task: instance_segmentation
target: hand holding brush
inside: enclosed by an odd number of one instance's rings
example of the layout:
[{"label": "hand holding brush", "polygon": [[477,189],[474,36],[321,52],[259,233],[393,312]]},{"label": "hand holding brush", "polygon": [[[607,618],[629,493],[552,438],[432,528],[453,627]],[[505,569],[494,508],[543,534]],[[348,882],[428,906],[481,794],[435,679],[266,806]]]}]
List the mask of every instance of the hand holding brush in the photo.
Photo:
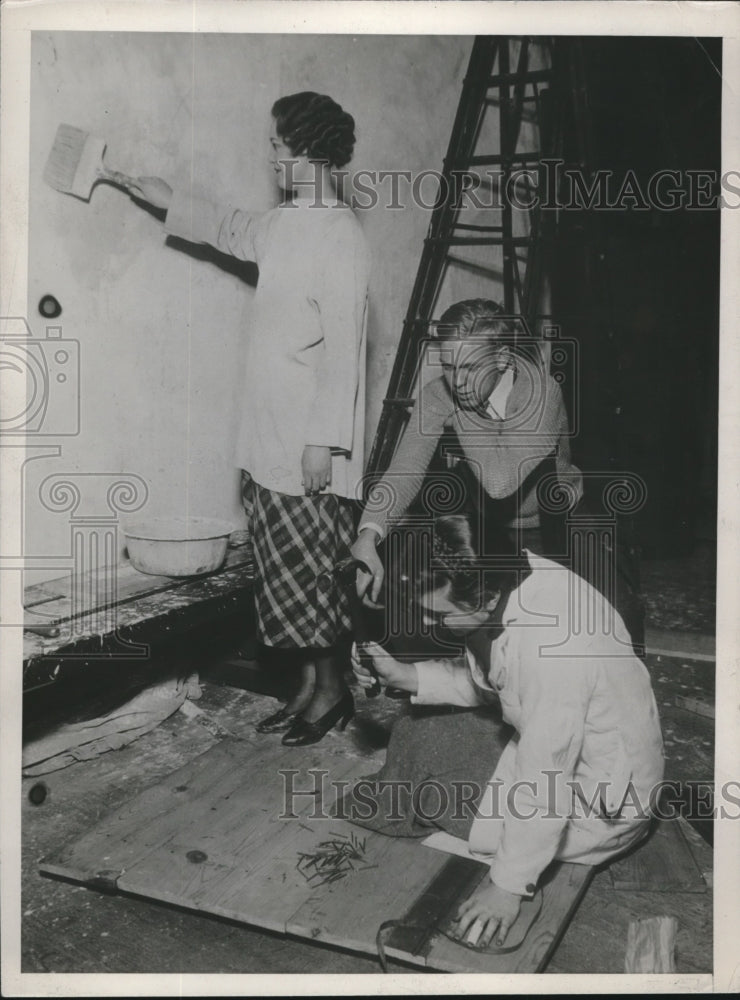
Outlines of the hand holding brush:
[{"label": "hand holding brush", "polygon": [[[361,644],[357,642],[353,643],[351,654],[352,667],[357,681],[366,691],[379,681],[384,685],[414,694],[418,692],[418,680],[414,663],[404,663],[397,660],[385,651],[377,642],[366,641]],[[362,644],[362,656],[359,648]]]},{"label": "hand holding brush", "polygon": [[[364,648],[371,634],[363,607],[362,600],[355,589],[355,574],[364,568],[363,564],[352,556],[338,563],[334,570],[334,577],[344,589],[349,603],[349,608],[355,642],[353,646],[353,654],[357,654],[358,659],[364,660],[365,669],[373,675],[372,657],[364,656]],[[374,698],[380,694],[381,688],[377,676],[374,676],[371,684],[363,684],[367,697]]]},{"label": "hand holding brush", "polygon": [[94,186],[100,181],[106,181],[128,189],[134,184],[134,178],[120,172],[109,169],[102,163],[107,141],[68,124],[59,124],[43,175],[45,182],[56,190],[73,195],[84,200],[89,200]]},{"label": "hand holding brush", "polygon": [[135,177],[106,167],[103,159],[107,141],[69,124],[59,124],[43,175],[44,181],[54,189],[88,201],[97,182],[107,182],[123,188],[134,197],[146,202],[157,208],[166,209],[169,205],[173,190],[166,182],[156,177]]}]

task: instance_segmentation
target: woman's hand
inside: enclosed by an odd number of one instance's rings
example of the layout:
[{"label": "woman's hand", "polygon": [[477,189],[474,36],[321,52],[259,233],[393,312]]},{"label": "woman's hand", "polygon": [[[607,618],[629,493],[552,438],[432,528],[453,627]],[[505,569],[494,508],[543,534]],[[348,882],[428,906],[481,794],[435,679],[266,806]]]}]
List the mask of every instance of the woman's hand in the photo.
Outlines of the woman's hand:
[{"label": "woman's hand", "polygon": [[486,879],[470,898],[463,903],[458,910],[459,932],[460,939],[464,939],[477,920],[482,927],[482,932],[476,941],[471,939],[471,944],[488,945],[496,932],[496,943],[499,947],[504,943],[507,933],[519,914],[522,896],[508,892]]},{"label": "woman's hand", "polygon": [[362,529],[350,550],[353,557],[367,567],[367,571],[358,568],[356,574],[356,586],[357,594],[370,606],[378,607],[377,602],[385,575],[383,563],[377,553],[376,546],[377,534],[371,529]]},{"label": "woman's hand", "polygon": [[305,445],[302,457],[302,481],[306,496],[312,496],[326,488],[331,482],[331,452],[328,446]]},{"label": "woman's hand", "polygon": [[[383,685],[394,687],[407,691],[413,694],[417,693],[418,688],[416,670],[413,664],[402,663],[391,656],[378,644],[374,642],[366,642],[361,644],[362,649],[358,650],[357,643],[353,643],[351,653],[352,666],[358,683],[365,689],[372,687],[377,677]],[[371,659],[375,675],[362,662],[363,656]]]},{"label": "woman's hand", "polygon": [[135,177],[127,189],[135,197],[152,205],[157,208],[168,209],[170,204],[173,192],[169,184],[157,177]]}]

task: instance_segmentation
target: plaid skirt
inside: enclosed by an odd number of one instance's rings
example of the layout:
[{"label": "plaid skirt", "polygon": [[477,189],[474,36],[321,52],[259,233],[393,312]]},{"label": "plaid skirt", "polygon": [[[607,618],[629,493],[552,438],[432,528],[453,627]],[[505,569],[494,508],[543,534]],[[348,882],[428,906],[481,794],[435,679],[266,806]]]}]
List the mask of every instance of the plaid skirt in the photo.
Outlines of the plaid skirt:
[{"label": "plaid skirt", "polygon": [[254,560],[254,589],[258,640],[266,645],[284,648],[331,648],[351,633],[349,598],[345,587],[335,581],[333,571],[337,563],[350,555],[350,547],[354,541],[357,512],[355,502],[330,494],[311,497],[286,495],[265,488],[254,482],[246,472],[242,474],[242,502],[247,516]]}]

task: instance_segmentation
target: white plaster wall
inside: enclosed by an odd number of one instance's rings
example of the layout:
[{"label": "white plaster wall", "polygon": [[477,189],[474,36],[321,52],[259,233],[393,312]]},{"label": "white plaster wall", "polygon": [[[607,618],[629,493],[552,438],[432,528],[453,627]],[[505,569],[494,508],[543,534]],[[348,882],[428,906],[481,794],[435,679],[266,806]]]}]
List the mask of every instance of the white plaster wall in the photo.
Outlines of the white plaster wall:
[{"label": "white plaster wall", "polygon": [[[236,474],[231,461],[238,392],[240,345],[248,332],[253,289],[235,276],[166,244],[160,221],[136,206],[123,191],[100,184],[88,204],[52,190],[42,182],[42,170],[58,123],[68,122],[108,139],[107,164],[125,172],[159,174],[174,183],[196,182],[249,207],[270,207],[276,195],[267,165],[270,106],[279,95],[305,89],[329,93],[356,117],[358,141],[352,168],[417,170],[441,168],[472,42],[472,38],[204,35],[88,32],[33,35],[28,317],[35,334],[42,337],[45,323],[36,311],[40,296],[49,291],[61,301],[63,334],[80,341],[82,422],[79,436],[63,440],[62,457],[28,463],[26,478],[26,553],[63,556],[69,547],[69,516],[47,511],[37,500],[38,483],[52,473],[132,472],[144,478],[150,491],[146,514],[191,513],[230,517],[240,524]],[[360,214],[373,256],[369,337],[367,447],[372,440],[430,213],[413,205],[391,212],[381,205]]]}]

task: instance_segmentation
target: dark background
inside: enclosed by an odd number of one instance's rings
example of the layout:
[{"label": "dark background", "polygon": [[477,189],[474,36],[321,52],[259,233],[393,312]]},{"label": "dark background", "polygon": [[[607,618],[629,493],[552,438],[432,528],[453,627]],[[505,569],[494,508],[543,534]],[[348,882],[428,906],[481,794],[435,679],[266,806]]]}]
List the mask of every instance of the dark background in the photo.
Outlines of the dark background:
[{"label": "dark background", "polygon": [[[637,538],[646,559],[688,555],[696,545],[716,539],[720,216],[719,210],[571,211],[561,213],[552,264],[553,310],[565,337],[573,337],[580,345],[580,430],[572,450],[583,471],[627,471],[641,475],[648,488],[647,504],[634,518]],[[722,39],[660,38],[582,39],[582,61],[587,98],[588,152],[591,168],[615,171],[614,191],[627,170],[633,170],[645,192],[649,177],[658,170],[720,170]],[[567,129],[565,159],[577,163],[580,156],[579,123],[573,116]]]}]

